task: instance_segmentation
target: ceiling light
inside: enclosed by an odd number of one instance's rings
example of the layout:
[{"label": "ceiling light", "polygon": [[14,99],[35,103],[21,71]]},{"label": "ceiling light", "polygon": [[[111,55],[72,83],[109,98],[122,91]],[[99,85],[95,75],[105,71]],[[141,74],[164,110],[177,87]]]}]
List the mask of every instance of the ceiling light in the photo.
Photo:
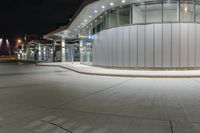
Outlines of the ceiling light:
[{"label": "ceiling light", "polygon": [[122,1],[122,3],[125,3],[127,1],[123,0]]},{"label": "ceiling light", "polygon": [[103,9],[106,7],[104,6],[100,7]]},{"label": "ceiling light", "polygon": [[110,5],[111,6],[113,6],[115,4],[111,2]]},{"label": "ceiling light", "polygon": [[95,13],[98,13],[98,10],[94,10]]},{"label": "ceiling light", "polygon": [[89,17],[90,18],[92,18],[91,14]]},{"label": "ceiling light", "polygon": [[188,8],[186,6],[184,10],[186,13],[188,10]]}]

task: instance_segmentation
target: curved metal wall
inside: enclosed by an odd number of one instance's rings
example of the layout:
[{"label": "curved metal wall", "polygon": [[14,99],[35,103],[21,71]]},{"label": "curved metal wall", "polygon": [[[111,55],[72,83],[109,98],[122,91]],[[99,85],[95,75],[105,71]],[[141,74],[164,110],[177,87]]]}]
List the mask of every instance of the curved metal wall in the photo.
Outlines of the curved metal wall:
[{"label": "curved metal wall", "polygon": [[135,25],[122,27],[118,27],[102,31],[96,34],[94,38],[93,53],[93,64],[98,66],[115,67],[155,67],[159,68],[182,67],[200,67],[200,37],[198,36],[200,33],[200,24],[190,23],[165,23],[161,24]]}]

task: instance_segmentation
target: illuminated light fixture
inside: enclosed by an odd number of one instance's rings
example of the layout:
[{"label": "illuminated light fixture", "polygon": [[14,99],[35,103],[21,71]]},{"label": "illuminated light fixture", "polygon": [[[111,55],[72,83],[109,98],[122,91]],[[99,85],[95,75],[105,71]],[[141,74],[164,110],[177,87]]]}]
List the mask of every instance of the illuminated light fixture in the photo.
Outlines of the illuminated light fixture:
[{"label": "illuminated light fixture", "polygon": [[98,13],[98,10],[94,10],[94,13]]},{"label": "illuminated light fixture", "polygon": [[22,42],[21,38],[20,40],[19,38],[17,41],[18,44]]},{"label": "illuminated light fixture", "polygon": [[85,22],[87,22],[87,19],[85,19]]},{"label": "illuminated light fixture", "polygon": [[83,23],[80,24],[83,25]]},{"label": "illuminated light fixture", "polygon": [[80,28],[80,26],[77,27]]},{"label": "illuminated light fixture", "polygon": [[187,6],[186,8],[185,6],[184,11],[187,12],[188,10]]},{"label": "illuminated light fixture", "polygon": [[89,17],[90,18],[92,18],[91,14]]},{"label": "illuminated light fixture", "polygon": [[105,6],[100,7],[103,9],[105,9]]},{"label": "illuminated light fixture", "polygon": [[74,30],[77,31],[77,29]]},{"label": "illuminated light fixture", "polygon": [[111,1],[110,6],[114,6],[114,2],[113,4]]},{"label": "illuminated light fixture", "polygon": [[126,1],[127,0],[122,0],[122,3],[125,3]]},{"label": "illuminated light fixture", "polygon": [[0,47],[1,49],[3,39],[1,37],[0,40]]}]

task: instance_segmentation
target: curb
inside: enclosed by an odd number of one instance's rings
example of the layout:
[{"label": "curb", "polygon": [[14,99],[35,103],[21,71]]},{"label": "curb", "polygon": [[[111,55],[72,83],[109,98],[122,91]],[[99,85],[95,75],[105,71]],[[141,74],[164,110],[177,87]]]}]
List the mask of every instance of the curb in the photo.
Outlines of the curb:
[{"label": "curb", "polygon": [[92,73],[80,71],[70,68],[59,65],[47,65],[35,63],[36,66],[40,66],[53,67],[59,67],[65,69],[81,74],[90,75],[105,76],[121,77],[137,78],[200,78],[200,75],[130,75],[114,74],[108,74]]}]

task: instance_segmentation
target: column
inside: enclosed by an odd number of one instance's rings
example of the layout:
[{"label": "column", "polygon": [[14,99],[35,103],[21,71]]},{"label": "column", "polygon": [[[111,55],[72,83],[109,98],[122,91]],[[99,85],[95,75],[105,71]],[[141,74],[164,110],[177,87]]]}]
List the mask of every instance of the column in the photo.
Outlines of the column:
[{"label": "column", "polygon": [[42,59],[42,55],[41,50],[42,52],[41,45],[40,43],[38,46],[38,60],[41,61]]},{"label": "column", "polygon": [[43,56],[45,62],[47,59],[47,49],[45,45],[44,44],[43,50],[43,54],[44,58]]},{"label": "column", "polygon": [[65,54],[65,38],[63,36],[61,39],[61,61],[64,62],[65,62],[65,57],[66,59]]},{"label": "column", "polygon": [[52,61],[55,62],[56,60],[56,43],[57,45],[56,40],[53,40],[52,50],[51,55],[52,53],[52,59],[53,57]]}]

